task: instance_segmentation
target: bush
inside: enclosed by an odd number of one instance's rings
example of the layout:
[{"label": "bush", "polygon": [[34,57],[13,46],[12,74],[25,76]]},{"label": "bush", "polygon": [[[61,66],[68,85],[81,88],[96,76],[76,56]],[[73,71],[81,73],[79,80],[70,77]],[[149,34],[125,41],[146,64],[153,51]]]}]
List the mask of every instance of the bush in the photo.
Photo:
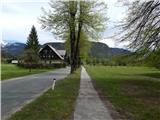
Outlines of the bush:
[{"label": "bush", "polygon": [[149,55],[146,59],[147,64],[150,66],[152,66],[156,68],[160,69],[160,50],[158,50],[154,52]]}]

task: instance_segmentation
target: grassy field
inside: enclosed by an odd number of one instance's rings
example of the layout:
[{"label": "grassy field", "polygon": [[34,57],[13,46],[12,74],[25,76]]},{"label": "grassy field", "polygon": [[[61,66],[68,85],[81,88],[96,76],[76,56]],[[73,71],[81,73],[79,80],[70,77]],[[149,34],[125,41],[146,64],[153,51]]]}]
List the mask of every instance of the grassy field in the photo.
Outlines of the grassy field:
[{"label": "grassy field", "polygon": [[80,81],[80,70],[79,70],[74,74],[69,76],[63,80],[56,83],[55,90],[53,91],[50,89],[41,96],[34,101],[27,105],[18,112],[11,116],[12,117],[8,119],[11,120],[68,120],[72,118],[75,104],[78,93]]},{"label": "grassy field", "polygon": [[160,120],[160,81],[157,79],[160,78],[160,71],[156,69],[152,68],[142,67],[114,67],[94,66],[86,66],[87,70],[91,76],[92,79],[94,80],[96,89],[102,94],[105,100],[109,100],[115,108],[120,114],[125,116],[129,120]]},{"label": "grassy field", "polygon": [[32,70],[30,73],[28,69],[22,68],[19,67],[13,64],[1,64],[1,80],[4,80],[17,77],[23,76],[27,75],[34,74],[42,72],[47,72],[45,71],[54,70],[52,69],[32,69]]}]

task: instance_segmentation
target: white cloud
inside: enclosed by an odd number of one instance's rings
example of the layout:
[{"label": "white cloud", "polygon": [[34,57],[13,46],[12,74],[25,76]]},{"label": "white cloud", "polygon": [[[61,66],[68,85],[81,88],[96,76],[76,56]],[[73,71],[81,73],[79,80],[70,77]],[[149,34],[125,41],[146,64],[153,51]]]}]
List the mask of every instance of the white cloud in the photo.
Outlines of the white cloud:
[{"label": "white cloud", "polygon": [[[38,18],[42,12],[41,9],[42,5],[44,7],[48,7],[48,4],[45,0],[45,3],[38,2],[32,3],[34,2],[16,1],[11,2],[9,1],[5,1],[2,7],[2,17],[0,27],[1,25],[2,31],[2,39],[11,41],[12,40],[19,42],[23,42],[25,43],[26,41],[32,25],[35,25],[38,35],[40,43],[44,43],[50,41],[55,41],[55,39],[52,34],[41,29],[41,25],[38,22]],[[43,0],[42,2],[44,2]]]},{"label": "white cloud", "polygon": [[110,47],[115,47],[115,43],[113,39],[107,38],[109,39],[103,39],[99,41],[102,42],[106,44]]},{"label": "white cloud", "polygon": [[128,46],[129,42],[120,42],[113,38],[106,38],[99,41],[106,44],[110,47],[123,48],[127,48],[127,44]]},{"label": "white cloud", "polygon": [[3,0],[2,3],[33,3],[42,2],[40,3],[45,2],[50,1],[48,0]]},{"label": "white cloud", "polygon": [[[42,15],[41,7],[49,8],[48,7],[48,2],[51,0],[3,0],[2,5],[2,18],[0,24],[0,28],[4,28],[2,30],[2,39],[5,40],[15,40],[21,42],[26,42],[27,37],[30,31],[32,25],[36,25],[35,26],[37,30],[40,43],[43,44],[43,43],[57,41],[57,37],[56,39],[49,31],[45,31],[41,29],[40,25],[37,18],[41,15]],[[100,41],[107,44],[111,47],[115,47],[118,46],[114,43],[117,43],[112,39],[104,39],[107,38],[109,36],[113,35],[115,29],[111,28],[116,24],[113,22],[116,22],[122,19],[125,15],[124,11],[125,9],[121,7],[117,7],[116,4],[117,4],[117,0],[104,0],[108,5],[108,15],[110,18],[109,25],[107,26],[109,26],[104,33],[104,38]]]}]

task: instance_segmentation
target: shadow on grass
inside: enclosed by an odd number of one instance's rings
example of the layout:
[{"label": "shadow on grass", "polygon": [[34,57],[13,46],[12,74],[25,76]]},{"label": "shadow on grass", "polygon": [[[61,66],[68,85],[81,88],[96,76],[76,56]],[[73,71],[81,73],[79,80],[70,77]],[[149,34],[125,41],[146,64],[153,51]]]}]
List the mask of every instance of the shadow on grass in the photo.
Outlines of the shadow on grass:
[{"label": "shadow on grass", "polygon": [[160,78],[160,72],[156,73],[149,73],[141,74],[141,75],[154,78]]}]

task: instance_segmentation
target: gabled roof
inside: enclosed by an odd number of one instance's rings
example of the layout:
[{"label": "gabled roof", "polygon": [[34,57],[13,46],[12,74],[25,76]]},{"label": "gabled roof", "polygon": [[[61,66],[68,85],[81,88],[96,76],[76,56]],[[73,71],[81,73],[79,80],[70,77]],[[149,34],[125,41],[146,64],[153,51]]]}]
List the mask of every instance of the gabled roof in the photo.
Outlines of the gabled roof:
[{"label": "gabled roof", "polygon": [[57,50],[57,51],[61,56],[65,56],[66,52],[66,50]]},{"label": "gabled roof", "polygon": [[51,48],[59,57],[60,59],[64,60],[64,59],[57,50],[50,45],[46,44],[48,45],[46,45],[38,51],[40,52],[47,46]]}]

